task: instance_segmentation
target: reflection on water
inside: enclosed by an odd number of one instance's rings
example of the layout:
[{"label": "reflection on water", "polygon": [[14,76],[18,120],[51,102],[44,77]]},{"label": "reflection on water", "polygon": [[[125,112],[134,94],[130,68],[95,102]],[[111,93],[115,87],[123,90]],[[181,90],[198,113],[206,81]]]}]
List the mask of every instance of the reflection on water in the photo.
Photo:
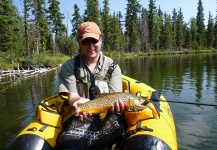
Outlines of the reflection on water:
[{"label": "reflection on water", "polygon": [[13,140],[22,129],[34,119],[36,112],[37,106],[41,100],[50,96],[58,92],[58,74],[57,70],[49,72],[45,75],[36,76],[32,78],[27,79],[8,85],[4,85],[0,87],[0,125],[1,123],[0,132],[0,149],[9,149]]},{"label": "reflection on water", "polygon": [[[204,55],[191,55],[169,56],[162,56],[139,58],[133,59],[117,60],[121,66],[123,73],[134,78],[138,80],[146,83],[160,92],[170,101],[198,102],[212,104],[217,104],[217,60],[217,54],[206,54]],[[192,149],[197,150],[201,150],[206,149],[213,150],[217,149],[217,107],[203,106],[192,105],[186,104],[170,103],[171,108],[173,113],[177,130],[178,145],[180,150],[188,150]]]},{"label": "reflection on water", "polygon": [[[207,54],[203,54],[202,56],[198,55],[190,55],[170,56],[166,56],[148,57],[132,59],[125,59],[117,60],[121,66],[123,73],[136,79],[146,83],[150,85],[159,91],[167,95],[171,95],[175,96],[175,100],[187,101],[202,102],[212,103],[213,102],[217,102],[217,73],[216,69],[217,61],[217,55]],[[192,97],[185,97],[186,93],[187,94]]]},{"label": "reflection on water", "polygon": [[[165,96],[168,100],[173,101],[200,102],[202,103],[217,104],[217,54],[203,54],[201,55],[191,55],[169,56],[161,56],[138,58],[124,58],[116,59],[122,69],[122,73],[138,80],[146,83],[157,90]],[[1,123],[0,132],[0,145],[1,149],[9,149],[10,146],[13,140],[22,129],[34,119],[38,103],[43,99],[48,97],[58,92],[58,70],[54,70],[45,75],[41,75],[12,84],[8,85],[0,86],[0,125]],[[170,103],[171,108],[173,113],[177,130],[177,134],[179,149],[183,150],[187,150],[191,149],[196,150],[211,149],[217,149],[217,107],[201,106],[185,104]]]}]

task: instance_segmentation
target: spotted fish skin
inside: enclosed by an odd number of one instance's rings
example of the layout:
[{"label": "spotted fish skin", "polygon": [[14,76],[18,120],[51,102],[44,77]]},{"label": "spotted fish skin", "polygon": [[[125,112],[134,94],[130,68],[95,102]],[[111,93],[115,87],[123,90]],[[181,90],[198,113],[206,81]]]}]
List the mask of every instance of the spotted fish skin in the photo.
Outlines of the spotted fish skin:
[{"label": "spotted fish skin", "polygon": [[[142,105],[141,105],[144,101],[145,100],[140,97],[137,97],[137,96],[130,93],[122,92],[119,92],[115,93],[105,93],[101,94],[94,99],[85,103],[79,104],[78,107],[80,108],[80,112],[90,113],[95,114],[107,113],[118,99],[121,99],[130,110],[143,109],[147,107]],[[65,114],[63,122],[66,120],[75,113],[75,109],[70,109],[70,111],[69,111]]]},{"label": "spotted fish skin", "polygon": [[139,97],[137,97],[137,96],[130,93],[120,92],[116,92],[118,93],[108,93],[100,94],[97,98],[87,102],[79,105],[78,107],[80,108],[80,112],[86,112],[86,113],[90,112],[93,114],[97,114],[109,111],[112,106],[118,99],[121,99],[130,109],[134,109],[134,107],[139,106],[140,106],[143,101],[144,100]]}]

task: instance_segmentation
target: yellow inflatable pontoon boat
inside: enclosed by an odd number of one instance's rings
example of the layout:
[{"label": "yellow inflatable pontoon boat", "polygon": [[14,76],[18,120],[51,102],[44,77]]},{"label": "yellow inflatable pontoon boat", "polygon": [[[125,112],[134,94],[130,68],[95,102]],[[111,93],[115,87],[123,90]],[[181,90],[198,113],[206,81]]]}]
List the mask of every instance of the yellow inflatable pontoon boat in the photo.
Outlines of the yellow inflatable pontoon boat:
[{"label": "yellow inflatable pontoon boat", "polygon": [[[146,99],[145,105],[147,105],[147,109],[137,112],[126,112],[125,115],[128,126],[126,133],[126,137],[122,144],[121,149],[126,150],[151,150],[149,149],[158,150],[177,150],[177,146],[176,131],[173,116],[169,105],[164,97],[159,95],[154,89],[145,84],[133,79],[123,75],[122,78],[123,87],[123,91],[126,90],[135,95],[140,96]],[[64,110],[64,105],[67,99],[57,94],[44,100],[39,104],[36,119],[32,122],[24,129],[20,132],[13,142],[12,149],[19,150],[49,150],[53,149],[56,145],[56,140],[58,135],[62,130],[62,118]]]}]

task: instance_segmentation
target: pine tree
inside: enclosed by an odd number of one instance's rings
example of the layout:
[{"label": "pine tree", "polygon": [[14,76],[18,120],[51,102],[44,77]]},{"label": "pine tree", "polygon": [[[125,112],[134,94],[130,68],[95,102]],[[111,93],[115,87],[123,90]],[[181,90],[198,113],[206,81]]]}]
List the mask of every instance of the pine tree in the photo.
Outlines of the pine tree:
[{"label": "pine tree", "polygon": [[148,43],[149,39],[148,24],[148,13],[146,9],[142,8],[141,18],[139,31],[140,35],[141,51],[144,52],[148,52],[149,48],[147,47],[149,47]]},{"label": "pine tree", "polygon": [[159,49],[163,49],[164,45],[164,40],[165,40],[163,36],[164,32],[164,24],[163,13],[160,7],[160,5],[157,12],[157,13],[160,18],[161,22],[159,22],[160,28],[159,44]]},{"label": "pine tree", "polygon": [[154,48],[151,46],[154,44],[153,39],[154,41],[153,32],[154,24],[154,20],[156,13],[156,8],[155,4],[156,0],[149,0],[149,4],[148,17],[148,22],[149,36],[149,40],[150,48]]},{"label": "pine tree", "polygon": [[74,6],[74,12],[72,16],[73,17],[71,21],[72,27],[72,36],[77,37],[77,29],[82,22],[82,18],[79,12],[79,9],[76,3]]},{"label": "pine tree", "polygon": [[196,18],[197,24],[197,41],[200,47],[200,50],[203,46],[204,48],[205,38],[205,30],[204,19],[204,15],[203,11],[204,11],[202,3],[202,0],[200,0],[198,1],[197,14]]},{"label": "pine tree", "polygon": [[178,48],[178,50],[181,50],[184,40],[183,31],[183,15],[181,9],[181,7],[178,13],[177,20],[176,36],[176,44]]},{"label": "pine tree", "polygon": [[190,28],[187,27],[186,29],[186,33],[184,41],[184,47],[188,49],[191,48],[191,35]]},{"label": "pine tree", "polygon": [[138,2],[137,0],[128,0],[127,8],[126,21],[125,26],[126,30],[126,34],[125,37],[126,37],[128,41],[126,46],[128,52],[137,51],[141,50],[139,48],[139,23],[138,14],[140,11],[141,6]]},{"label": "pine tree", "polygon": [[29,31],[30,33],[29,29],[30,31],[29,27],[30,17],[29,19],[30,14],[29,13],[32,6],[32,1],[30,0],[24,0],[24,21],[25,33],[26,51],[25,55],[26,57],[30,57],[31,55],[30,46],[30,42],[28,41],[32,41],[30,39],[30,35]]},{"label": "pine tree", "polygon": [[173,16],[172,14],[172,26],[173,36],[172,45],[172,49],[175,50],[176,48],[176,37],[177,23],[177,13],[175,7],[172,12]]},{"label": "pine tree", "polygon": [[[47,49],[47,41],[49,33],[48,30],[49,32],[48,26],[48,22],[46,16],[46,11],[45,0],[38,0],[35,4],[35,14],[36,18],[35,23],[36,21],[36,27],[38,31],[36,31],[36,37],[35,37],[37,41],[39,46],[40,46],[39,49],[43,52],[45,52]],[[39,55],[39,50],[38,53]]]},{"label": "pine tree", "polygon": [[152,39],[153,43],[153,45],[155,50],[159,50],[160,46],[160,42],[161,28],[162,18],[160,16],[156,15],[154,18],[154,24],[152,32],[153,41]]},{"label": "pine tree", "polygon": [[214,39],[215,41],[214,32],[214,25],[213,18],[211,14],[211,12],[209,12],[208,24],[207,25],[206,36],[207,46],[208,48],[212,48],[213,47]]},{"label": "pine tree", "polygon": [[113,16],[109,17],[111,18],[110,27],[111,25],[111,30],[110,34],[111,33],[110,37],[111,39],[109,45],[110,43],[110,47],[112,51],[116,51],[118,52],[123,50],[123,37],[121,27],[121,25],[118,18],[118,13],[115,13],[114,11]]},{"label": "pine tree", "polygon": [[92,21],[99,25],[100,26],[101,26],[100,22],[100,18],[99,5],[99,1],[97,0],[86,0],[86,9],[84,15],[84,21]]},{"label": "pine tree", "polygon": [[[216,14],[216,17],[215,18],[214,32],[215,34],[214,34],[214,37],[215,37],[214,44],[213,44],[216,50],[217,49],[217,34],[216,34],[217,33],[217,14]],[[216,12],[217,13],[217,12]]]},{"label": "pine tree", "polygon": [[121,39],[119,40],[121,40],[119,44],[120,49],[118,50],[120,51],[124,51],[124,47],[125,43],[124,39],[123,24],[124,21],[122,20],[123,18],[123,16],[120,10],[117,15],[118,23],[119,27],[119,31]]},{"label": "pine tree", "polygon": [[190,20],[190,36],[191,34],[190,44],[189,48],[197,49],[198,48],[197,37],[197,29],[196,18],[193,18],[193,16]]},{"label": "pine tree", "polygon": [[[65,18],[63,14],[61,12],[60,14],[59,1],[57,0],[48,0],[49,8],[48,6],[48,11],[49,15],[48,16],[50,23],[51,32],[54,33],[55,33],[55,42],[58,46],[58,38],[60,38],[62,36],[66,36],[66,28],[63,24],[63,19]],[[57,46],[56,46],[56,50],[62,50]]]},{"label": "pine tree", "polygon": [[104,4],[101,16],[102,24],[103,41],[104,45],[103,43],[103,49],[106,51],[110,51],[110,46],[109,42],[110,43],[112,39],[110,38],[111,32],[110,32],[113,27],[110,25],[112,25],[111,23],[111,19],[109,15],[109,4],[108,0],[104,0],[103,3]]},{"label": "pine tree", "polygon": [[189,30],[188,25],[187,23],[183,22],[182,26],[183,36],[183,41],[182,48],[186,48],[185,49],[189,47],[187,45],[188,41],[186,41],[189,37],[190,39],[190,35],[188,34],[190,34]]},{"label": "pine tree", "polygon": [[18,16],[15,8],[12,4],[12,1],[5,0],[1,0],[0,3],[0,34],[0,52],[4,52],[8,53],[6,55],[9,59],[12,64],[13,62],[13,61],[16,57],[18,51],[17,46],[15,41],[17,41],[18,40],[16,36],[16,32],[17,32],[21,29],[17,28],[18,26]]},{"label": "pine tree", "polygon": [[122,26],[123,24],[121,23],[125,21],[121,20],[123,19],[123,16],[120,10],[118,13],[118,18],[121,29],[122,34],[123,34],[123,30]]},{"label": "pine tree", "polygon": [[162,34],[163,33],[163,35],[162,35],[164,40],[163,42],[163,46],[164,50],[167,50],[172,48],[172,43],[173,35],[171,23],[171,16],[166,14],[165,12],[164,15],[164,26]]}]

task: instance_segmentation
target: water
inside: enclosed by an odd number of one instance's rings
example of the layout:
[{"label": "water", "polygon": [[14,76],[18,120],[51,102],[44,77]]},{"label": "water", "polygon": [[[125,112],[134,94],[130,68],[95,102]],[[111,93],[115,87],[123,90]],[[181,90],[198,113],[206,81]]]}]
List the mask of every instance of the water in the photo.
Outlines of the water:
[{"label": "water", "polygon": [[[217,55],[206,54],[204,55],[192,55],[170,56],[162,56],[131,59],[119,60],[123,73],[149,85],[154,88],[165,96],[168,100],[173,101],[177,101],[198,103],[217,104]],[[204,150],[202,149],[217,150],[217,119],[217,107],[203,106],[192,105],[186,104],[170,103],[171,108],[173,113],[177,130],[177,134],[178,146],[180,150]]]},{"label": "water", "polygon": [[9,149],[14,139],[18,133],[22,131],[25,126],[27,125],[35,118],[36,114],[37,107],[39,103],[42,99],[46,98],[58,92],[58,72],[59,71],[55,70],[50,72],[45,75],[41,75],[19,81],[12,84],[6,85],[1,85],[0,88],[0,125],[1,123],[0,132],[0,149],[4,150]]},{"label": "water", "polygon": [[[135,79],[146,83],[164,95],[169,101],[176,101],[200,103],[217,104],[217,54],[203,54],[201,55],[162,56],[138,58],[115,58],[122,70],[122,73]],[[13,141],[13,140],[22,129],[34,119],[37,107],[40,101],[58,92],[58,70],[55,70],[43,75],[36,76],[30,79],[26,79],[9,85],[0,86],[0,148],[4,150],[9,149]],[[170,105],[174,116],[177,132],[178,146],[180,150],[202,150],[204,149],[213,150],[217,149],[217,107],[207,106],[199,106],[195,105],[174,103],[170,102]]]}]

